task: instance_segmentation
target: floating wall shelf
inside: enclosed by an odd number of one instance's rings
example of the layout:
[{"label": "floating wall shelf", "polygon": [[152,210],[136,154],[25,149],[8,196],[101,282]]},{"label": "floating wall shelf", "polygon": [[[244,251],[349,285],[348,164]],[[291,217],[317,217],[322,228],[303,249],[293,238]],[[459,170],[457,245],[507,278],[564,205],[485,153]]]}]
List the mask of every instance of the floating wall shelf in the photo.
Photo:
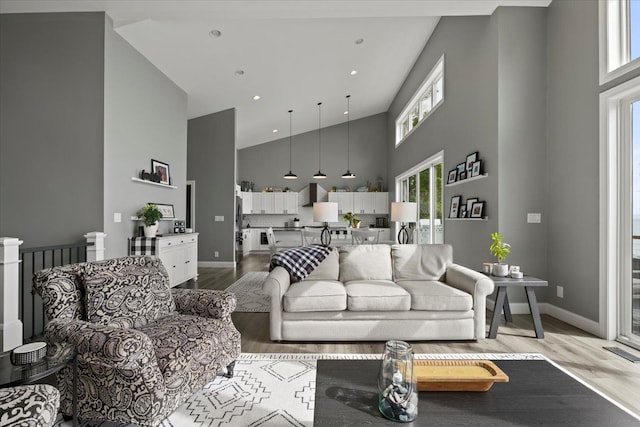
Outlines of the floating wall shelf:
[{"label": "floating wall shelf", "polygon": [[445,218],[445,220],[458,221],[487,221],[488,219],[488,217],[486,215],[485,217],[479,218]]},{"label": "floating wall shelf", "polygon": [[455,183],[446,184],[445,187],[452,187],[457,185],[474,181],[484,178],[488,177],[488,173],[484,173],[484,174],[469,178],[459,181],[453,182]]},{"label": "floating wall shelf", "polygon": [[146,184],[158,186],[166,188],[177,189],[178,187],[176,186],[159,183],[154,182],[134,177],[130,177],[132,181]]}]

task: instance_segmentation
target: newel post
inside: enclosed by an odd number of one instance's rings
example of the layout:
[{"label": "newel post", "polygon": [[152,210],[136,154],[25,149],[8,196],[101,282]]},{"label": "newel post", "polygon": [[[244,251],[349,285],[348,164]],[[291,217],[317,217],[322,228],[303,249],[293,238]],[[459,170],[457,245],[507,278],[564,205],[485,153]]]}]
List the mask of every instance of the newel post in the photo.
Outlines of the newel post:
[{"label": "newel post", "polygon": [[92,261],[97,261],[104,260],[104,254],[105,250],[104,241],[107,236],[104,232],[91,232],[84,235],[85,238],[88,245],[87,248],[87,262]]},{"label": "newel post", "polygon": [[3,352],[11,350],[22,345],[23,325],[19,318],[19,267],[20,263],[19,254],[19,246],[24,242],[16,238],[2,237],[0,239],[0,344]]}]

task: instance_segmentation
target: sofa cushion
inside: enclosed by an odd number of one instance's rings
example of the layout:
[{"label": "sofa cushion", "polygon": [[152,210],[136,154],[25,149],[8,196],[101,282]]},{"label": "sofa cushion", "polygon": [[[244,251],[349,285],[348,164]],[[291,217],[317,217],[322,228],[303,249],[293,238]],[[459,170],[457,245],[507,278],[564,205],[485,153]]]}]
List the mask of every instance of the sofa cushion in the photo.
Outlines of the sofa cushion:
[{"label": "sofa cushion", "polygon": [[74,319],[85,320],[86,316],[84,302],[84,292],[82,283],[79,276],[80,272],[81,264],[71,264],[69,265],[45,269],[34,273],[33,282],[34,287],[38,293],[42,298],[46,314],[49,319]]},{"label": "sofa cushion", "polygon": [[347,298],[347,306],[349,311],[405,311],[410,309],[411,303],[411,298],[408,292],[393,282],[388,280],[357,280],[345,283]]},{"label": "sofa cushion", "polygon": [[431,280],[444,281],[447,266],[453,262],[453,255],[451,245],[445,244],[404,244],[402,245],[393,245],[392,250],[393,270],[394,280]]},{"label": "sofa cushion", "polygon": [[339,257],[338,250],[334,247],[327,256],[304,280],[308,281],[311,280],[338,280],[339,276]]},{"label": "sofa cushion", "polygon": [[370,245],[351,245],[340,247],[340,267],[339,279],[344,283],[359,280],[392,280],[391,249],[389,245],[379,244],[381,245],[374,244]]},{"label": "sofa cushion", "polygon": [[87,318],[90,322],[127,328],[141,326],[175,311],[175,304],[170,291],[167,273],[158,258],[147,256],[129,256],[127,257],[89,263],[82,265],[81,277],[85,287]]},{"label": "sofa cushion", "polygon": [[347,297],[345,287],[341,282],[333,280],[303,280],[305,281],[292,283],[288,289],[284,296],[284,311],[291,312],[333,311],[341,311],[347,309]]},{"label": "sofa cushion", "polygon": [[441,282],[423,280],[425,281],[398,281],[396,284],[406,290],[411,295],[411,310],[417,310],[444,311],[467,311],[472,309],[473,305],[473,299],[470,294]]}]

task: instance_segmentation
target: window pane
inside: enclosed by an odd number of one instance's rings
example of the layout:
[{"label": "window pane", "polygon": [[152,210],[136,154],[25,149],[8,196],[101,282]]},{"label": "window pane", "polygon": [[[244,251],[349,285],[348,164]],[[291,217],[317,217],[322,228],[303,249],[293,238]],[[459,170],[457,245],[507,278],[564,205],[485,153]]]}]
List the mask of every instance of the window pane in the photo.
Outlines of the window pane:
[{"label": "window pane", "polygon": [[631,0],[630,5],[630,61],[640,57],[640,0]]},{"label": "window pane", "polygon": [[420,198],[419,215],[419,219],[430,219],[430,169],[426,169],[419,172],[420,181]]},{"label": "window pane", "polygon": [[425,116],[431,111],[432,107],[432,90],[428,90],[428,91],[423,97],[421,101],[421,110],[422,114],[421,118]]},{"label": "window pane", "polygon": [[434,93],[435,91],[434,99],[434,103],[437,103],[442,99],[443,95],[443,81],[442,76],[435,81],[434,86]]},{"label": "window pane", "polygon": [[414,175],[410,177],[409,176],[408,182],[409,180],[408,196],[408,200],[405,201],[414,202],[416,201],[416,176]]},{"label": "window pane", "polygon": [[402,126],[402,137],[406,136],[409,131],[409,119],[407,118],[403,121]]},{"label": "window pane", "polygon": [[417,104],[413,109],[410,115],[410,120],[411,128],[413,128],[418,124],[419,120],[419,107]]}]

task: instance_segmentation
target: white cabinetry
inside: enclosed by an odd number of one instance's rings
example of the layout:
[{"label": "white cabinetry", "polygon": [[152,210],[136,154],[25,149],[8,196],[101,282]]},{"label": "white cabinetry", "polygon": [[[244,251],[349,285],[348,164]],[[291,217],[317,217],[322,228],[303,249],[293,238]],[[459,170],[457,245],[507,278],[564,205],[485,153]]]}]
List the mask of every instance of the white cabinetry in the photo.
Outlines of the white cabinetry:
[{"label": "white cabinetry", "polygon": [[171,288],[190,279],[196,279],[198,275],[197,268],[197,254],[198,250],[197,245],[198,237],[197,233],[175,235],[158,237],[156,240],[156,255],[159,257],[168,273]]},{"label": "white cabinetry", "polygon": [[281,193],[270,193],[273,195],[274,203],[273,202],[274,209],[273,213],[278,214],[298,214],[298,192],[283,192]]},{"label": "white cabinetry", "polygon": [[342,215],[348,212],[352,212],[356,214],[389,214],[388,192],[329,192],[328,197],[329,201],[338,203],[338,213]]},{"label": "white cabinetry", "polygon": [[251,214],[252,212],[253,200],[252,196],[253,192],[241,192],[242,204],[242,213],[245,214]]},{"label": "white cabinetry", "polygon": [[252,214],[266,214],[273,213],[274,206],[273,201],[272,193],[260,192],[253,192],[252,195]]}]

